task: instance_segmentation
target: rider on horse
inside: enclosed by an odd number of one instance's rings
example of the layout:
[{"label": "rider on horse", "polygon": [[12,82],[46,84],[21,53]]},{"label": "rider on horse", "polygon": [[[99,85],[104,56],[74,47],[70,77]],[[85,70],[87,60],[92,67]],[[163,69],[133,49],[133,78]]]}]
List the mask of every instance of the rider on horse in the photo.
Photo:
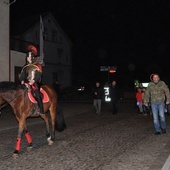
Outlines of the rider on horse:
[{"label": "rider on horse", "polygon": [[44,114],[44,110],[43,106],[42,99],[40,91],[39,84],[41,80],[42,72],[42,66],[35,60],[37,55],[37,49],[33,45],[29,45],[28,47],[27,60],[27,64],[22,68],[21,75],[21,84],[25,84],[31,91],[37,102],[40,109],[40,113],[43,114]]}]

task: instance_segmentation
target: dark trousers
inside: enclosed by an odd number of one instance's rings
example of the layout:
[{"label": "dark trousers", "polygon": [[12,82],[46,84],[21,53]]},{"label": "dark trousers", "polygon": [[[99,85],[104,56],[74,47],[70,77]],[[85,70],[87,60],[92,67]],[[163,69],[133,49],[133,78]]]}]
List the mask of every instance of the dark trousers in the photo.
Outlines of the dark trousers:
[{"label": "dark trousers", "polygon": [[112,112],[113,114],[117,114],[118,110],[117,109],[117,102],[112,102]]},{"label": "dark trousers", "polygon": [[40,113],[43,114],[44,114],[44,110],[43,105],[42,98],[39,87],[37,83],[34,83],[31,88],[32,93],[36,100],[38,104],[38,106],[40,109]]}]

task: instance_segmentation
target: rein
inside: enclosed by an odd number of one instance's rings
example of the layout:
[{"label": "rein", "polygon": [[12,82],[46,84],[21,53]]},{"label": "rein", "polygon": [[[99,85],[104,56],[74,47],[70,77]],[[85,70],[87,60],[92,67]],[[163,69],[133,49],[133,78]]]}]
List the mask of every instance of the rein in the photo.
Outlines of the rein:
[{"label": "rein", "polygon": [[0,116],[1,114],[1,110],[9,104],[5,101],[0,105]]},{"label": "rein", "polygon": [[9,104],[16,99],[26,91],[26,89],[24,90],[18,94],[12,99],[8,102]]},{"label": "rein", "polygon": [[26,89],[24,90],[18,94],[12,99],[8,102],[6,101],[3,102],[0,106],[0,116],[1,114],[1,110],[7,106],[9,104],[16,99],[26,91],[28,89]]},{"label": "rein", "polygon": [[5,108],[7,104],[8,106],[8,104],[5,100],[0,106],[0,110],[4,108],[4,106]]}]

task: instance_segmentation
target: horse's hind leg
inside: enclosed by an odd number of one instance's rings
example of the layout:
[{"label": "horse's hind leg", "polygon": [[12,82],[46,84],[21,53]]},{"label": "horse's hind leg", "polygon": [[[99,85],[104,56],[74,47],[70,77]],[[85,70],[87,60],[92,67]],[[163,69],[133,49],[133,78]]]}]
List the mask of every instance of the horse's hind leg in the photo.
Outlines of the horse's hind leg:
[{"label": "horse's hind leg", "polygon": [[50,111],[51,117],[51,131],[52,139],[54,142],[55,136],[55,130],[56,116],[56,111]]},{"label": "horse's hind leg", "polygon": [[56,116],[56,107],[53,107],[49,109],[50,111],[50,124],[51,130],[50,128],[51,136],[51,140],[52,144],[55,138],[55,130]]},{"label": "horse's hind leg", "polygon": [[49,118],[46,114],[43,118],[46,124],[46,134],[48,145],[52,145],[53,143],[54,142],[50,139],[52,138],[50,132],[50,125]]}]

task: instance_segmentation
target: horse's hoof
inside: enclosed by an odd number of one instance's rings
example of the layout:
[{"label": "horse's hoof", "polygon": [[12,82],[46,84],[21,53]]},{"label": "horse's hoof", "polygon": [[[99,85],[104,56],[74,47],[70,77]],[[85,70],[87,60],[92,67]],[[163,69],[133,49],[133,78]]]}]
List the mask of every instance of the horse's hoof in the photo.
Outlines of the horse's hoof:
[{"label": "horse's hoof", "polygon": [[31,151],[33,147],[32,146],[28,146],[30,147],[27,147],[27,151]]},{"label": "horse's hoof", "polygon": [[12,157],[14,158],[18,158],[19,156],[19,151],[17,150],[16,149],[13,153]]},{"label": "horse's hoof", "polygon": [[53,145],[54,142],[51,140],[49,140],[48,143],[49,146]]},{"label": "horse's hoof", "polygon": [[17,158],[19,157],[19,154],[17,153],[13,153],[12,157],[16,159]]}]

